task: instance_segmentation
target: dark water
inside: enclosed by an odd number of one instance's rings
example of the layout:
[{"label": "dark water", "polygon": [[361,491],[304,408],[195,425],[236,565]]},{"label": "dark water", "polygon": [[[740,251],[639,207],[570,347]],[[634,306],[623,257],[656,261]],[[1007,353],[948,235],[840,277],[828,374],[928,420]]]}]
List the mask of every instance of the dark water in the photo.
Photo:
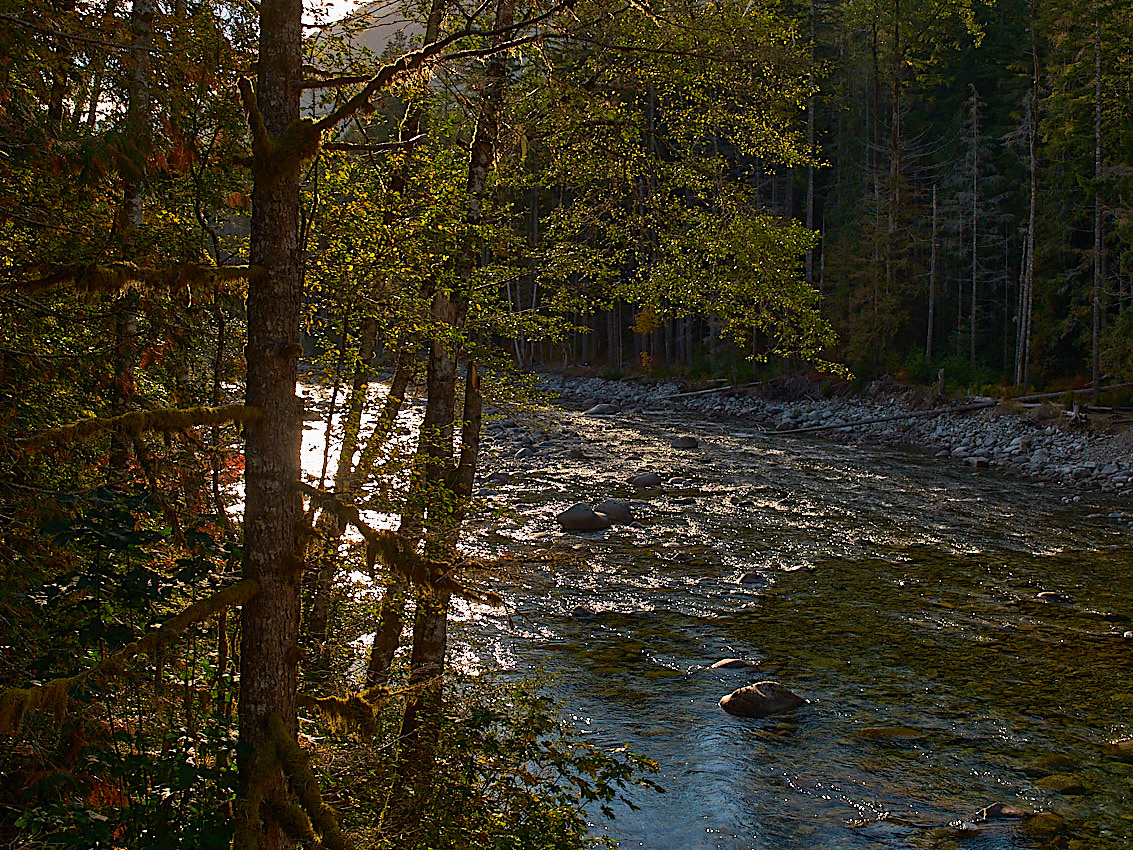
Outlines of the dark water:
[{"label": "dark water", "polygon": [[[744,433],[742,423],[589,421],[567,422],[584,434],[602,432],[589,460],[535,460],[495,493],[500,502],[518,508],[513,519],[485,521],[473,539],[485,551],[555,543],[581,546],[582,564],[541,569],[506,586],[507,614],[467,607],[461,654],[467,664],[549,672],[576,726],[604,743],[627,745],[659,762],[666,795],[639,794],[637,814],[624,809],[605,829],[626,848],[882,848],[1133,847],[1133,767],[1104,757],[1102,742],[1133,735],[1133,641],[1121,635],[1133,627],[1132,511],[1127,499],[1089,495],[1068,504],[1068,492],[936,463],[917,456]],[[553,515],[575,502],[635,495],[623,481],[642,466],[689,482],[638,495],[641,527],[571,536],[554,531]],[[716,701],[735,687],[773,677],[810,700],[794,716],[753,721],[726,716]],[[1069,826],[1056,838],[1035,839],[1007,823],[963,836],[947,826],[997,802],[1060,813]],[[1063,796],[1044,789],[1043,774],[1071,775],[1088,793]],[[758,671],[709,670],[711,663],[730,656],[758,662]],[[702,448],[685,453],[667,447],[673,432],[698,434]],[[577,616],[576,605],[590,608],[596,616]]]}]

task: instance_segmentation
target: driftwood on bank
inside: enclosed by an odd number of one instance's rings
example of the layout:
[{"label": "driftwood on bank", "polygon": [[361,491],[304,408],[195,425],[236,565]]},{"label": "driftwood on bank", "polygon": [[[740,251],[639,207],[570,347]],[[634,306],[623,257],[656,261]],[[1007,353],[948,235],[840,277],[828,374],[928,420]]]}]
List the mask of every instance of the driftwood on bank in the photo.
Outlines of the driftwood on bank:
[{"label": "driftwood on bank", "polygon": [[728,385],[693,391],[683,392],[665,396],[666,399],[682,398],[737,390],[754,388],[765,383],[761,381],[735,385]]},{"label": "driftwood on bank", "polygon": [[[781,435],[787,435],[853,428],[860,426],[917,418],[932,417],[945,414],[967,412],[994,407],[1000,404],[1001,400],[987,399],[960,405],[916,411],[909,411],[899,414],[840,423],[830,423],[772,432]],[[1092,388],[1076,390],[1036,394],[1004,400],[1009,403],[1021,403],[1061,397],[1069,394],[1076,395],[1092,392]],[[1131,388],[1133,384],[1127,383],[1101,388],[1100,392],[1104,392]]]}]

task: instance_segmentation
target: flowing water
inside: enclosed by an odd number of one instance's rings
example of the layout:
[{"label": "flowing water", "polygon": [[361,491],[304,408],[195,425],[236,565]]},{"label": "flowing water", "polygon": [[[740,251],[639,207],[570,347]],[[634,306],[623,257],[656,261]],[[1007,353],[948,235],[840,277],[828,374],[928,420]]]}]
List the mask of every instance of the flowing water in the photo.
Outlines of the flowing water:
[{"label": "flowing water", "polygon": [[[510,481],[485,493],[515,512],[471,525],[471,545],[485,553],[566,544],[582,556],[579,564],[542,568],[497,587],[509,602],[506,612],[461,605],[455,652],[469,668],[548,672],[576,727],[606,745],[625,745],[658,761],[666,794],[635,793],[638,812],[620,809],[616,822],[594,824],[627,847],[673,850],[763,848],[1043,847],[1133,848],[1133,766],[1103,756],[1103,742],[1133,735],[1133,641],[1122,634],[1133,627],[1133,560],[1128,500],[1092,494],[1067,502],[1068,493],[887,450],[858,448],[744,432],[744,424],[651,416],[601,421],[566,412],[563,424],[587,436],[585,460],[568,460],[562,451],[489,466],[516,471]],[[734,688],[771,677],[806,697],[809,703],[791,716],[745,721],[725,714],[716,703]],[[1005,823],[966,833],[948,826],[995,802],[1060,813],[1069,825],[1064,836],[1043,840]],[[552,518],[571,503],[633,497],[639,524],[585,534],[560,534]],[[642,467],[685,482],[635,494],[624,481]],[[1055,794],[1044,775],[1069,775],[1086,793]],[[673,433],[696,433],[702,448],[689,452],[668,448]],[[755,670],[709,669],[727,656],[754,661]]]}]

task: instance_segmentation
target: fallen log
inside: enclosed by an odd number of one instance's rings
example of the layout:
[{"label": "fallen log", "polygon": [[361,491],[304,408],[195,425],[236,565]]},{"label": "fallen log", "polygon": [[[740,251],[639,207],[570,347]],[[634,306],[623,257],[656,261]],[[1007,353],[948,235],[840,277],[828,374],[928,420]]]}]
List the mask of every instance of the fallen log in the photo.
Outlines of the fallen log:
[{"label": "fallen log", "polygon": [[[1093,392],[1093,387],[1080,389],[1051,392],[1018,397],[1008,400],[1016,402],[1029,402],[1062,397],[1068,394],[1076,396]],[[1101,388],[1098,392],[1102,393],[1119,390],[1133,388],[1133,383],[1123,383]]]}]

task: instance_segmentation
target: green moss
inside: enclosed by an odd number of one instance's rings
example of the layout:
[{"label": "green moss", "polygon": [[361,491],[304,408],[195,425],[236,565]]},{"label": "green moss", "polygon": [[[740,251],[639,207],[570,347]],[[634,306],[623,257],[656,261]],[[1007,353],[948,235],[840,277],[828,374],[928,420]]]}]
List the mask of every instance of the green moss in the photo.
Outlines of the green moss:
[{"label": "green moss", "polygon": [[315,697],[301,694],[298,698],[298,702],[301,707],[317,710],[324,720],[335,730],[357,734],[365,740],[371,740],[378,732],[374,705],[380,701],[367,699],[368,691],[361,694],[355,694],[345,698],[335,697]]},{"label": "green moss", "polygon": [[227,422],[238,422],[246,424],[262,417],[260,409],[236,404],[216,408],[200,407],[181,409],[166,408],[146,411],[133,411],[119,416],[106,418],[93,417],[46,431],[20,441],[16,444],[26,451],[53,444],[78,442],[117,428],[136,434],[147,431],[175,432],[202,425],[215,425]]}]

